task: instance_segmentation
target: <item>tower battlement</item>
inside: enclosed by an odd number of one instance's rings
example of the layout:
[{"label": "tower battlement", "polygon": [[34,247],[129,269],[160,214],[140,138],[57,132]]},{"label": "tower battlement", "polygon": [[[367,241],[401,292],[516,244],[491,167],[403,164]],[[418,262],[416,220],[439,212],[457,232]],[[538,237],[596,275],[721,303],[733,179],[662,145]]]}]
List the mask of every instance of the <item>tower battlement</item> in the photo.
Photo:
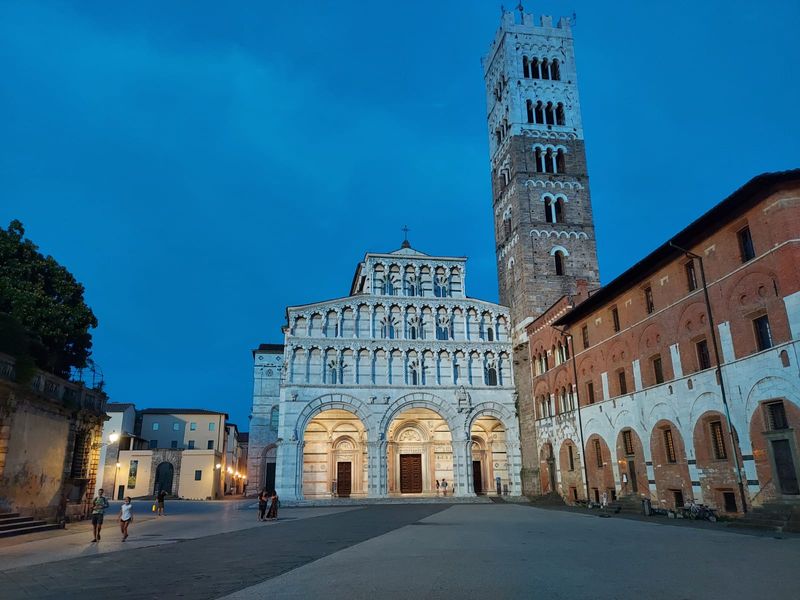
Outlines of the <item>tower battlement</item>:
[{"label": "tower battlement", "polygon": [[537,23],[534,14],[524,12],[520,15],[515,11],[505,11],[502,15],[500,25],[486,55],[482,59],[482,64],[485,72],[491,66],[494,56],[501,46],[504,34],[524,34],[547,35],[555,37],[572,38],[571,21],[569,17],[560,17],[554,26],[553,16],[545,15],[540,15]]}]

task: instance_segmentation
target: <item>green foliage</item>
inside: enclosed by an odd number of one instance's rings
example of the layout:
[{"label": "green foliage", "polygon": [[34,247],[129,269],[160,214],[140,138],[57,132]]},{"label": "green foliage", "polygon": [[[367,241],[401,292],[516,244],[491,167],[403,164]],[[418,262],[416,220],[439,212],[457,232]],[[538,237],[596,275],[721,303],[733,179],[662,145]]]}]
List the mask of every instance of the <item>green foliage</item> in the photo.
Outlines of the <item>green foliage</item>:
[{"label": "green foliage", "polygon": [[[91,353],[92,338],[89,329],[97,326],[97,320],[91,309],[84,302],[84,288],[67,269],[57,263],[53,257],[41,254],[36,245],[24,237],[24,229],[21,222],[13,220],[6,231],[0,228],[0,313],[4,313],[11,318],[0,320],[0,345],[7,348],[6,352],[20,358],[28,356],[41,368],[67,378],[72,367],[84,368]],[[14,321],[23,329],[15,328]],[[23,333],[27,341],[20,337]]]}]

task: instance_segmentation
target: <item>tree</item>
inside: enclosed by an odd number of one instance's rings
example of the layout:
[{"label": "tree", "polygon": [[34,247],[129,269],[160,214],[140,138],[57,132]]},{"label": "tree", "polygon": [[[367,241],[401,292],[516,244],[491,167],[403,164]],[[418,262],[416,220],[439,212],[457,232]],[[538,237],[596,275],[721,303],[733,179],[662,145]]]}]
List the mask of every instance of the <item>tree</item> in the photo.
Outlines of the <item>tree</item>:
[{"label": "tree", "polygon": [[44,256],[29,239],[24,239],[24,228],[20,221],[14,219],[6,230],[0,229],[0,314],[5,313],[8,318],[0,319],[0,341],[5,340],[4,346],[20,338],[13,321],[25,330],[27,342],[14,342],[14,348],[4,350],[18,357],[30,356],[39,367],[62,377],[68,377],[71,368],[84,368],[91,353],[92,341],[89,329],[97,327],[97,320],[91,309],[84,301],[84,288],[67,269],[50,256]]}]

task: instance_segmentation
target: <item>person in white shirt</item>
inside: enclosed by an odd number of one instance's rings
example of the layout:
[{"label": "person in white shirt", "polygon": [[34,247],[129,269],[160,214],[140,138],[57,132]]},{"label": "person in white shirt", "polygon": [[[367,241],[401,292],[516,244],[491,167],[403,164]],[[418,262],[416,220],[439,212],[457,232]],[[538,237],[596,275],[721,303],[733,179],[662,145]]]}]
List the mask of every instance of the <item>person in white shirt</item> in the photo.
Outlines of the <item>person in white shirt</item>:
[{"label": "person in white shirt", "polygon": [[133,519],[132,511],[133,507],[130,496],[126,496],[122,505],[119,519],[120,523],[121,531],[123,535],[122,541],[124,542],[128,536],[128,528]]}]

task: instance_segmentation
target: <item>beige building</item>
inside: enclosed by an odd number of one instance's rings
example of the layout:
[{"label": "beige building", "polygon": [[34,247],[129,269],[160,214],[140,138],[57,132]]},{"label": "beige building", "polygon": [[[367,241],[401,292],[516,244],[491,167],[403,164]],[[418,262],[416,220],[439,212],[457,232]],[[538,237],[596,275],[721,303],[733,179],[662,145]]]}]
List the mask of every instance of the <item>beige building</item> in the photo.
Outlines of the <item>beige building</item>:
[{"label": "beige building", "polygon": [[223,495],[228,464],[225,450],[227,443],[227,414],[203,409],[146,409],[137,412],[135,436],[131,437],[129,449],[119,451],[116,472],[116,478],[112,490],[125,485],[125,494],[134,497],[152,496],[162,489],[166,490],[170,496],[186,499],[220,499]]},{"label": "beige building", "polygon": [[35,371],[29,380],[18,381],[15,358],[0,353],[0,513],[12,511],[42,519],[53,520],[83,517],[87,512],[94,488],[100,450],[108,443],[101,436],[107,397],[100,389],[90,389],[83,384],[65,380],[43,371]]}]

